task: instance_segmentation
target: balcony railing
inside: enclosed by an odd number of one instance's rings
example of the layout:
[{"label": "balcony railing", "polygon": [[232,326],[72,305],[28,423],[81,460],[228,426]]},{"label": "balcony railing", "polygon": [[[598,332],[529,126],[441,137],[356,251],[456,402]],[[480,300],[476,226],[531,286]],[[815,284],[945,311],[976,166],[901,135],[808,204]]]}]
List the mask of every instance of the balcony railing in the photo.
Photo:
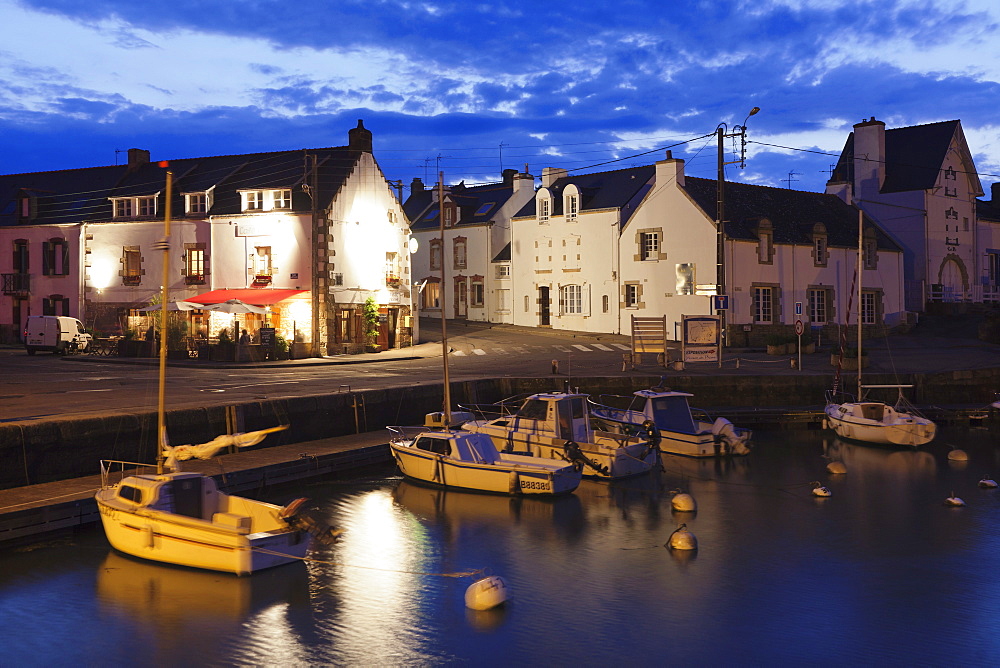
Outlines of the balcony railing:
[{"label": "balcony railing", "polygon": [[0,275],[2,278],[2,291],[4,295],[28,295],[30,292],[30,274],[18,273],[5,273]]}]

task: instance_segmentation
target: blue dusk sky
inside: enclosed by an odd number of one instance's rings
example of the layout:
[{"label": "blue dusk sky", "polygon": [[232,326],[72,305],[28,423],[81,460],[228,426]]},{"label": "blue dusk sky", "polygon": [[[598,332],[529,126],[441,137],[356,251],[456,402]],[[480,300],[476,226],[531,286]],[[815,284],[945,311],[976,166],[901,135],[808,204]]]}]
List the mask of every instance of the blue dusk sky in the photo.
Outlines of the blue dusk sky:
[{"label": "blue dusk sky", "polygon": [[[727,179],[820,192],[853,124],[874,116],[891,128],[960,118],[985,189],[1000,178],[1000,6],[996,0],[675,0],[625,0],[576,3],[478,2],[474,0],[224,0],[0,0],[4,37],[0,45],[0,174],[116,164],[130,147],[150,149],[152,160],[343,145],[359,118],[374,134],[374,154],[389,179],[434,181],[439,168],[448,182],[480,183],[498,180],[501,168],[528,168],[537,177],[546,165],[587,172],[653,163],[669,148],[686,160],[688,174],[715,178],[717,146],[713,133],[719,124],[741,125],[753,106],[762,110],[748,121],[747,167],[727,166]],[[734,160],[729,139],[726,160]]]}]

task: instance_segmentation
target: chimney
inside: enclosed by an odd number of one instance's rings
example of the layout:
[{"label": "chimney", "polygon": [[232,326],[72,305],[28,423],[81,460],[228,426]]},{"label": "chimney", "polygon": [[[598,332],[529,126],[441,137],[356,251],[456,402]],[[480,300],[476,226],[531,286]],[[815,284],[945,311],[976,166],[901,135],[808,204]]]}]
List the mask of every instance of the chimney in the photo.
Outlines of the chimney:
[{"label": "chimney", "polygon": [[147,150],[136,148],[131,148],[127,150],[128,164],[130,171],[150,162],[150,152]]},{"label": "chimney", "polygon": [[515,177],[518,173],[516,169],[505,169],[502,173],[502,181],[504,185],[512,185]]},{"label": "chimney", "polygon": [[1000,207],[1000,182],[991,184],[991,204],[995,207]]},{"label": "chimney", "polygon": [[372,133],[363,127],[363,121],[359,118],[357,127],[348,131],[349,139],[348,148],[354,150],[370,153],[372,152]]},{"label": "chimney", "polygon": [[512,181],[512,192],[515,193],[525,188],[533,190],[534,186],[534,177],[530,174],[526,172],[516,174]]},{"label": "chimney", "polygon": [[884,182],[886,165],[885,144],[885,123],[872,117],[868,120],[854,125],[854,191],[855,197],[863,199],[875,198],[879,193]]},{"label": "chimney", "polygon": [[411,192],[411,196],[416,193],[423,192],[425,188],[421,178],[417,177],[412,179],[410,188]]},{"label": "chimney", "polygon": [[655,184],[657,188],[666,187],[671,187],[675,184],[680,187],[685,187],[685,181],[684,160],[680,159],[676,159],[672,157],[672,152],[667,150],[665,159],[655,163]]},{"label": "chimney", "polygon": [[560,178],[568,176],[567,170],[562,168],[545,167],[542,171],[542,176],[541,178],[543,187],[551,187],[554,182]]}]

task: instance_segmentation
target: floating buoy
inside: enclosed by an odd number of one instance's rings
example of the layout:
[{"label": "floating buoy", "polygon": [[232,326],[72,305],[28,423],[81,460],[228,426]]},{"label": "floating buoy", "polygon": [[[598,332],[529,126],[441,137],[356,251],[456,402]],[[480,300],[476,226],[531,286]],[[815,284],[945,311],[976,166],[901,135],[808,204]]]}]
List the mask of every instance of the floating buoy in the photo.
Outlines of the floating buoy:
[{"label": "floating buoy", "polygon": [[826,469],[828,473],[833,474],[846,474],[847,470],[845,465],[840,461],[832,461],[827,464]]},{"label": "floating buoy", "polygon": [[507,599],[507,587],[505,582],[500,576],[488,576],[475,582],[467,588],[465,595],[465,606],[473,610],[489,610],[505,603]]},{"label": "floating buoy", "polygon": [[953,491],[951,496],[944,500],[945,505],[953,507],[961,507],[966,505],[964,501],[960,498],[954,495]]},{"label": "floating buoy", "polygon": [[984,478],[979,481],[979,487],[989,489],[997,488],[998,484],[997,482],[984,476]]},{"label": "floating buoy", "polygon": [[681,524],[670,536],[666,546],[672,549],[679,550],[693,550],[697,549],[697,540],[693,533],[687,530],[686,524]]},{"label": "floating buoy", "polygon": [[817,497],[829,497],[833,494],[829,489],[823,486],[817,481],[812,484],[816,485],[812,491],[812,494]]},{"label": "floating buoy", "polygon": [[672,499],[671,503],[673,510],[681,512],[694,512],[696,509],[696,500],[689,494],[677,491]]},{"label": "floating buoy", "polygon": [[952,449],[948,454],[947,458],[951,461],[959,461],[961,462],[968,461],[968,457],[967,453],[963,450],[959,449]]}]

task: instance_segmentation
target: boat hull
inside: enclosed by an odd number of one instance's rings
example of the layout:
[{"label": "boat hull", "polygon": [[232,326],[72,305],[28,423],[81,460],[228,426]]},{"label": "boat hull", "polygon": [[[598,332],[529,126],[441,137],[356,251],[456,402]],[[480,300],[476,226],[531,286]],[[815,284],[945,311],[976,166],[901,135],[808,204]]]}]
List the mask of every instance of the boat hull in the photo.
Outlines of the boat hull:
[{"label": "boat hull", "polygon": [[[154,561],[242,575],[304,559],[311,544],[312,536],[306,532],[283,527],[250,534],[238,526],[144,508],[131,509],[115,501],[115,487],[98,492],[96,499],[105,533],[111,546],[125,554]],[[240,500],[252,503],[261,503],[244,499]]]},{"label": "boat hull", "polygon": [[502,464],[483,464],[458,460],[454,458],[415,448],[404,442],[391,442],[390,447],[403,475],[414,481],[453,489],[503,494],[528,495],[559,495],[572,493],[579,484],[581,476],[570,467],[547,469],[539,467],[530,457],[512,457],[506,454]]},{"label": "boat hull", "polygon": [[[849,402],[828,404],[825,410],[827,425],[841,438],[872,444],[917,447],[932,441],[936,434],[936,426],[931,420],[903,412],[897,412],[890,406],[876,402]],[[875,417],[866,417],[866,413],[870,415],[874,413]]]}]

